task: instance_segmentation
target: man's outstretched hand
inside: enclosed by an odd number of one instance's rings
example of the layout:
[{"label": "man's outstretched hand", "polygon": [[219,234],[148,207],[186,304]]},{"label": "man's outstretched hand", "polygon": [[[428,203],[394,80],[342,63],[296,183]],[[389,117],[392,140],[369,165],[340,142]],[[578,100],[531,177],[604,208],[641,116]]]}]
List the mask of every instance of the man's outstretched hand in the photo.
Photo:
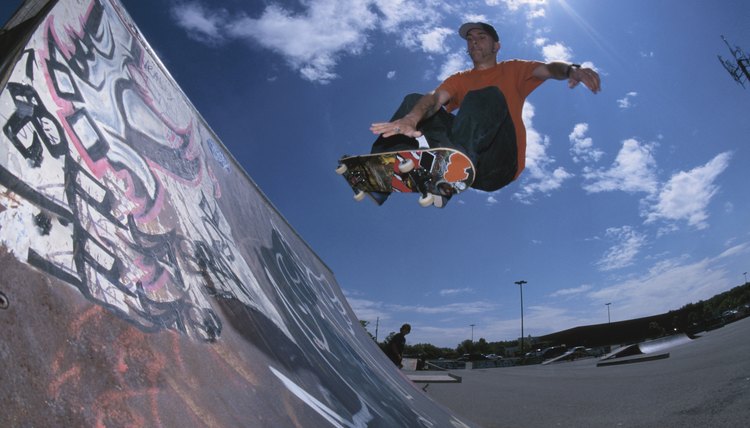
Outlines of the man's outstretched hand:
[{"label": "man's outstretched hand", "polygon": [[568,85],[571,89],[575,87],[580,83],[582,83],[595,94],[601,91],[601,81],[597,72],[589,68],[574,68],[571,72],[568,81]]},{"label": "man's outstretched hand", "polygon": [[399,134],[405,135],[412,138],[418,138],[423,134],[416,129],[416,125],[411,121],[405,118],[401,118],[391,122],[387,122],[373,123],[370,128],[371,132],[377,135],[381,135],[386,138]]}]

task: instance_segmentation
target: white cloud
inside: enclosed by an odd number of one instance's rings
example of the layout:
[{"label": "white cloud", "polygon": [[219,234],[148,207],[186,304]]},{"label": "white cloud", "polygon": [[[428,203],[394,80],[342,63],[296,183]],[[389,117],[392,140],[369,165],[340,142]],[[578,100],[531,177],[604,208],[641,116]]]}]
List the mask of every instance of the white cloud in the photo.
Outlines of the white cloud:
[{"label": "white cloud", "polygon": [[[438,9],[429,1],[421,0],[375,0],[367,2],[372,4],[376,7],[383,17],[379,25],[386,33],[404,33],[403,23],[433,22],[441,16]],[[347,13],[345,7],[338,11],[341,13]]]},{"label": "white cloud", "polygon": [[447,28],[441,27],[439,28],[435,28],[428,32],[422,34],[418,36],[420,42],[420,46],[423,51],[427,53],[444,53],[448,50],[445,44],[445,39],[450,35],[454,35],[454,31]]},{"label": "white cloud", "polygon": [[364,320],[374,324],[379,318],[381,321],[390,319],[391,317],[390,313],[382,302],[377,302],[365,299],[354,297],[345,290],[343,290],[348,302],[356,316],[360,320]]},{"label": "white cloud", "polygon": [[224,9],[213,10],[209,10],[203,7],[200,3],[194,2],[181,4],[171,9],[171,13],[178,25],[186,30],[188,36],[196,40],[211,44],[221,43],[224,39],[222,27],[227,17],[227,13]]},{"label": "white cloud", "polygon": [[268,5],[259,18],[241,16],[225,24],[226,34],[239,39],[251,40],[265,48],[281,54],[293,68],[299,71],[305,79],[322,83],[326,83],[338,76],[334,72],[340,54],[360,54],[365,47],[366,31],[374,29],[377,23],[377,15],[370,9],[368,0],[321,0],[309,3],[307,10],[302,13],[295,13],[275,4]]},{"label": "white cloud", "polygon": [[545,6],[548,4],[548,0],[485,0],[486,4],[490,6],[504,4],[512,12],[516,12],[522,9],[526,10],[526,17],[528,21],[535,19],[544,17],[546,14]]},{"label": "white cloud", "polygon": [[569,62],[572,60],[573,56],[572,50],[568,47],[559,42],[552,44],[544,45],[542,48],[542,53],[545,62],[556,61],[560,61]]},{"label": "white cloud", "polygon": [[470,62],[468,62],[466,55],[462,52],[460,53],[453,53],[447,56],[446,60],[443,64],[440,69],[439,75],[437,76],[438,80],[442,81],[451,75],[463,70],[465,70],[471,67]]},{"label": "white cloud", "polygon": [[585,136],[589,128],[588,123],[577,123],[574,127],[573,131],[569,134],[569,139],[572,144],[570,150],[573,159],[575,163],[584,162],[597,162],[603,155],[603,151],[593,148],[593,140],[589,137]]},{"label": "white cloud", "polygon": [[442,314],[465,315],[474,315],[489,312],[496,309],[496,305],[483,301],[455,303],[444,305],[431,306],[417,305],[391,305],[390,308],[395,312],[428,315]]},{"label": "white cloud", "polygon": [[390,80],[395,79],[396,75],[397,74],[395,70],[393,70],[388,72],[386,77]]},{"label": "white cloud", "polygon": [[[486,301],[462,302],[455,302],[442,305],[396,304],[370,300],[358,296],[362,293],[349,291],[344,289],[343,291],[349,304],[354,312],[357,319],[374,322],[379,318],[381,322],[399,318],[401,314],[408,313],[414,317],[436,315],[474,315],[486,313],[491,313],[497,309],[497,305]],[[473,288],[463,288],[461,289],[446,289],[440,291],[440,295],[454,297],[461,294],[468,294],[473,292]]]},{"label": "white cloud", "polygon": [[527,101],[524,105],[523,112],[523,120],[526,126],[527,135],[526,168],[522,174],[523,180],[521,189],[512,196],[523,203],[530,203],[535,193],[547,193],[559,189],[564,181],[574,176],[561,167],[553,168],[555,160],[546,152],[550,144],[549,137],[541,135],[533,126],[533,118],[535,113],[534,106]]},{"label": "white cloud", "polygon": [[701,230],[708,226],[707,222],[708,216],[707,208],[712,198],[719,189],[715,182],[719,175],[728,167],[731,155],[728,151],[718,155],[704,165],[685,172],[679,172],[673,175],[656,197],[656,203],[648,209],[645,222],[650,223],[658,220],[673,221],[686,221],[689,225]]},{"label": "white cloud", "polygon": [[628,92],[624,98],[620,99],[617,100],[618,107],[622,109],[626,109],[630,108],[634,105],[631,100],[639,94],[636,92]]},{"label": "white cloud", "polygon": [[207,1],[192,0],[184,3],[176,3],[171,10],[176,23],[187,31],[190,37],[208,44],[216,44],[235,40],[246,41],[279,54],[289,65],[307,80],[325,84],[338,77],[335,71],[340,59],[347,55],[359,55],[369,47],[370,38],[376,30],[399,36],[401,45],[411,49],[420,49],[427,53],[446,53],[445,39],[456,31],[437,26],[445,11],[450,10],[450,6],[430,0],[313,0],[302,2],[302,10],[293,10],[277,2],[268,2],[259,17],[250,17],[243,13],[230,13],[223,9],[212,8]]},{"label": "white cloud", "polygon": [[635,139],[629,139],[624,141],[613,165],[608,169],[591,170],[587,169],[583,176],[587,182],[583,187],[588,193],[595,193],[608,191],[645,192],[650,194],[656,192],[658,185],[656,174],[656,162],[653,155],[654,144],[643,144]]},{"label": "white cloud", "polygon": [[527,12],[527,20],[531,21],[532,20],[542,18],[546,16],[546,10],[541,8],[531,10]]},{"label": "white cloud", "polygon": [[646,237],[629,226],[625,226],[620,228],[607,228],[606,235],[608,239],[616,241],[615,245],[611,247],[597,263],[601,271],[606,271],[624,268],[633,264],[635,258],[643,246],[646,242]]},{"label": "white cloud", "polygon": [[589,298],[597,305],[612,302],[612,319],[629,319],[657,314],[708,298],[728,289],[738,281],[734,279],[736,272],[729,273],[724,266],[728,258],[748,253],[748,244],[741,244],[726,250],[717,256],[687,263],[687,256],[664,260],[655,264],[644,274],[588,294]]},{"label": "white cloud", "polygon": [[583,285],[574,288],[562,289],[558,290],[551,294],[550,297],[565,297],[575,295],[579,295],[588,291],[592,289],[592,285]]},{"label": "white cloud", "polygon": [[608,191],[643,192],[647,194],[642,203],[647,224],[659,221],[667,222],[661,233],[666,233],[677,229],[675,222],[684,221],[689,225],[698,229],[706,229],[708,216],[707,208],[711,200],[719,189],[715,182],[719,175],[728,167],[731,156],[729,152],[721,153],[704,165],[688,171],[682,171],[675,174],[663,185],[659,183],[656,174],[656,162],[653,155],[655,144],[643,144],[633,138],[625,141],[613,165],[608,169],[593,170],[586,167],[584,174],[586,182],[583,187],[589,194]]},{"label": "white cloud", "polygon": [[463,17],[462,22],[489,22],[488,18],[485,15],[481,14],[464,14]]},{"label": "white cloud", "polygon": [[542,6],[546,4],[548,0],[485,0],[485,3],[490,6],[494,6],[498,5],[503,4],[511,11],[516,11],[525,6],[531,7],[538,6]]},{"label": "white cloud", "polygon": [[[568,309],[549,305],[530,305],[525,311],[524,319],[525,323],[525,336],[531,335],[534,336],[563,330],[566,326],[570,326],[588,324],[587,320],[576,315]],[[504,337],[518,337],[518,330],[514,335]]]},{"label": "white cloud", "polygon": [[451,296],[459,294],[468,294],[473,293],[474,289],[467,287],[466,288],[454,289],[444,289],[439,291],[439,295],[442,296]]}]

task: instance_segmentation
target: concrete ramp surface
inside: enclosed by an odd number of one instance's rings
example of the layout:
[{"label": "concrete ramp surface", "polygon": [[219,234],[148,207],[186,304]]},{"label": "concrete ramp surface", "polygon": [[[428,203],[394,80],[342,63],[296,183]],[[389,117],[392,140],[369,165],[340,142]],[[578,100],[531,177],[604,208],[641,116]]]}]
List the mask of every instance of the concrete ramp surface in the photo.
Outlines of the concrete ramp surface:
[{"label": "concrete ramp surface", "polygon": [[652,340],[639,343],[638,346],[641,352],[646,354],[660,352],[673,347],[688,343],[692,340],[686,334],[682,333],[680,334],[672,335]]},{"label": "concrete ramp surface", "polygon": [[27,1],[26,13],[0,36],[2,62],[0,88],[0,354],[3,360],[0,426],[426,426],[463,426],[467,425],[420,392],[382,353],[358,323],[331,272],[268,201],[181,92],[118,0]]},{"label": "concrete ramp surface", "polygon": [[644,354],[654,354],[679,345],[689,343],[692,339],[682,332],[681,334],[676,334],[634,344],[627,345],[616,349],[604,356],[599,360],[606,360]]}]

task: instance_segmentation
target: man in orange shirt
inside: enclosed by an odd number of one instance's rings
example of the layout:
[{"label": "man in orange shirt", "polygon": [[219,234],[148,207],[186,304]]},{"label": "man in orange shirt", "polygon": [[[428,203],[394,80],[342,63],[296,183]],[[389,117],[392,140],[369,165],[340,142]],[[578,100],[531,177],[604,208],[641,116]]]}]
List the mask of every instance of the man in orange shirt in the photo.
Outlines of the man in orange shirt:
[{"label": "man in orange shirt", "polygon": [[[409,94],[389,122],[373,123],[370,130],[379,137],[372,146],[372,153],[418,149],[417,138],[423,135],[431,147],[448,147],[460,150],[471,158],[476,168],[476,177],[472,187],[480,190],[493,191],[502,188],[517,178],[525,167],[526,132],[522,117],[522,110],[526,97],[547,79],[568,80],[570,89],[582,83],[594,93],[600,92],[600,78],[596,71],[576,64],[517,60],[498,62],[497,57],[501,45],[496,31],[489,23],[471,22],[460,26],[459,35],[467,41],[467,52],[473,61],[473,68],[450,76],[434,91],[425,95]],[[449,113],[459,108],[457,116]]]}]

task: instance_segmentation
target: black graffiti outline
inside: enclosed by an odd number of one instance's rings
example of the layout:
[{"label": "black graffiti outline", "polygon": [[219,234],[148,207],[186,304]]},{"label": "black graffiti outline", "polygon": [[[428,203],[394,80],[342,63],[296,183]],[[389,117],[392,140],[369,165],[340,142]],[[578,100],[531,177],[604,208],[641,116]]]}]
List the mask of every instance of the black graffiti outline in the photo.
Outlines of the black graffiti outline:
[{"label": "black graffiti outline", "polygon": [[[110,190],[74,160],[62,126],[46,108],[33,86],[10,81],[8,86],[16,108],[2,128],[21,156],[32,161],[31,166],[37,168],[44,164],[44,152],[63,161],[65,201],[55,200],[25,182],[4,166],[0,164],[0,183],[41,210],[37,216],[48,220],[47,232],[58,223],[72,229],[72,270],[46,259],[31,247],[27,255],[27,262],[38,269],[75,286],[86,298],[106,307],[147,332],[171,327],[184,333],[196,332],[203,340],[215,341],[223,330],[221,320],[211,308],[199,307],[191,301],[184,291],[183,271],[202,275],[220,273],[237,284],[242,283],[221,255],[214,253],[217,248],[229,249],[229,244],[215,241],[210,245],[198,240],[173,247],[172,243],[188,242],[174,230],[160,236],[140,231],[133,216],[129,215],[126,225],[113,214],[114,196]],[[90,34],[97,31],[103,23],[103,8],[97,0],[84,24],[85,30],[81,39],[75,39],[75,52],[68,60],[60,61],[55,40],[48,25],[49,58],[44,62],[51,74],[54,89],[61,100],[85,102],[72,73],[88,76],[88,63],[97,52],[112,58],[114,46],[105,52],[98,50]],[[150,299],[141,281],[131,288],[121,282],[124,270],[123,261],[114,249],[118,244],[89,231],[87,224],[96,221],[88,216],[95,212],[104,221],[114,225],[123,235],[130,238],[129,249],[139,255],[161,274],[168,266],[171,272],[170,283],[183,292],[179,299],[166,303]],[[109,148],[107,141],[85,108],[78,108],[64,118],[75,128],[75,124],[85,120],[97,137],[96,142],[85,149],[93,161],[106,157]],[[91,292],[110,294],[103,288],[92,290],[95,279],[92,275],[101,277],[125,295],[137,299],[138,305],[129,304],[130,314]],[[197,177],[201,159],[194,158],[181,163],[177,175],[188,181]],[[190,136],[177,134],[184,142],[170,155],[161,154],[162,160],[186,159]],[[125,91],[139,91],[134,82],[122,80],[116,82],[120,112],[126,109],[123,100]],[[27,80],[34,82],[35,50],[26,50],[24,68]],[[205,268],[189,269],[190,264],[196,262],[196,253],[188,249],[200,247],[203,260],[212,260]],[[115,170],[128,169],[137,187],[138,175],[118,162],[110,162]],[[211,216],[206,210],[207,222],[220,232],[215,213]],[[147,153],[158,142],[148,141],[140,146]],[[104,266],[89,249],[112,262]],[[97,197],[87,191],[82,182],[98,190]],[[136,44],[132,58],[138,58],[142,52]],[[177,259],[186,260],[185,266],[179,266]],[[137,130],[128,124],[132,136]],[[23,145],[21,136],[32,144]],[[139,139],[142,143],[148,137],[141,135]],[[62,85],[57,78],[67,79]]]}]

